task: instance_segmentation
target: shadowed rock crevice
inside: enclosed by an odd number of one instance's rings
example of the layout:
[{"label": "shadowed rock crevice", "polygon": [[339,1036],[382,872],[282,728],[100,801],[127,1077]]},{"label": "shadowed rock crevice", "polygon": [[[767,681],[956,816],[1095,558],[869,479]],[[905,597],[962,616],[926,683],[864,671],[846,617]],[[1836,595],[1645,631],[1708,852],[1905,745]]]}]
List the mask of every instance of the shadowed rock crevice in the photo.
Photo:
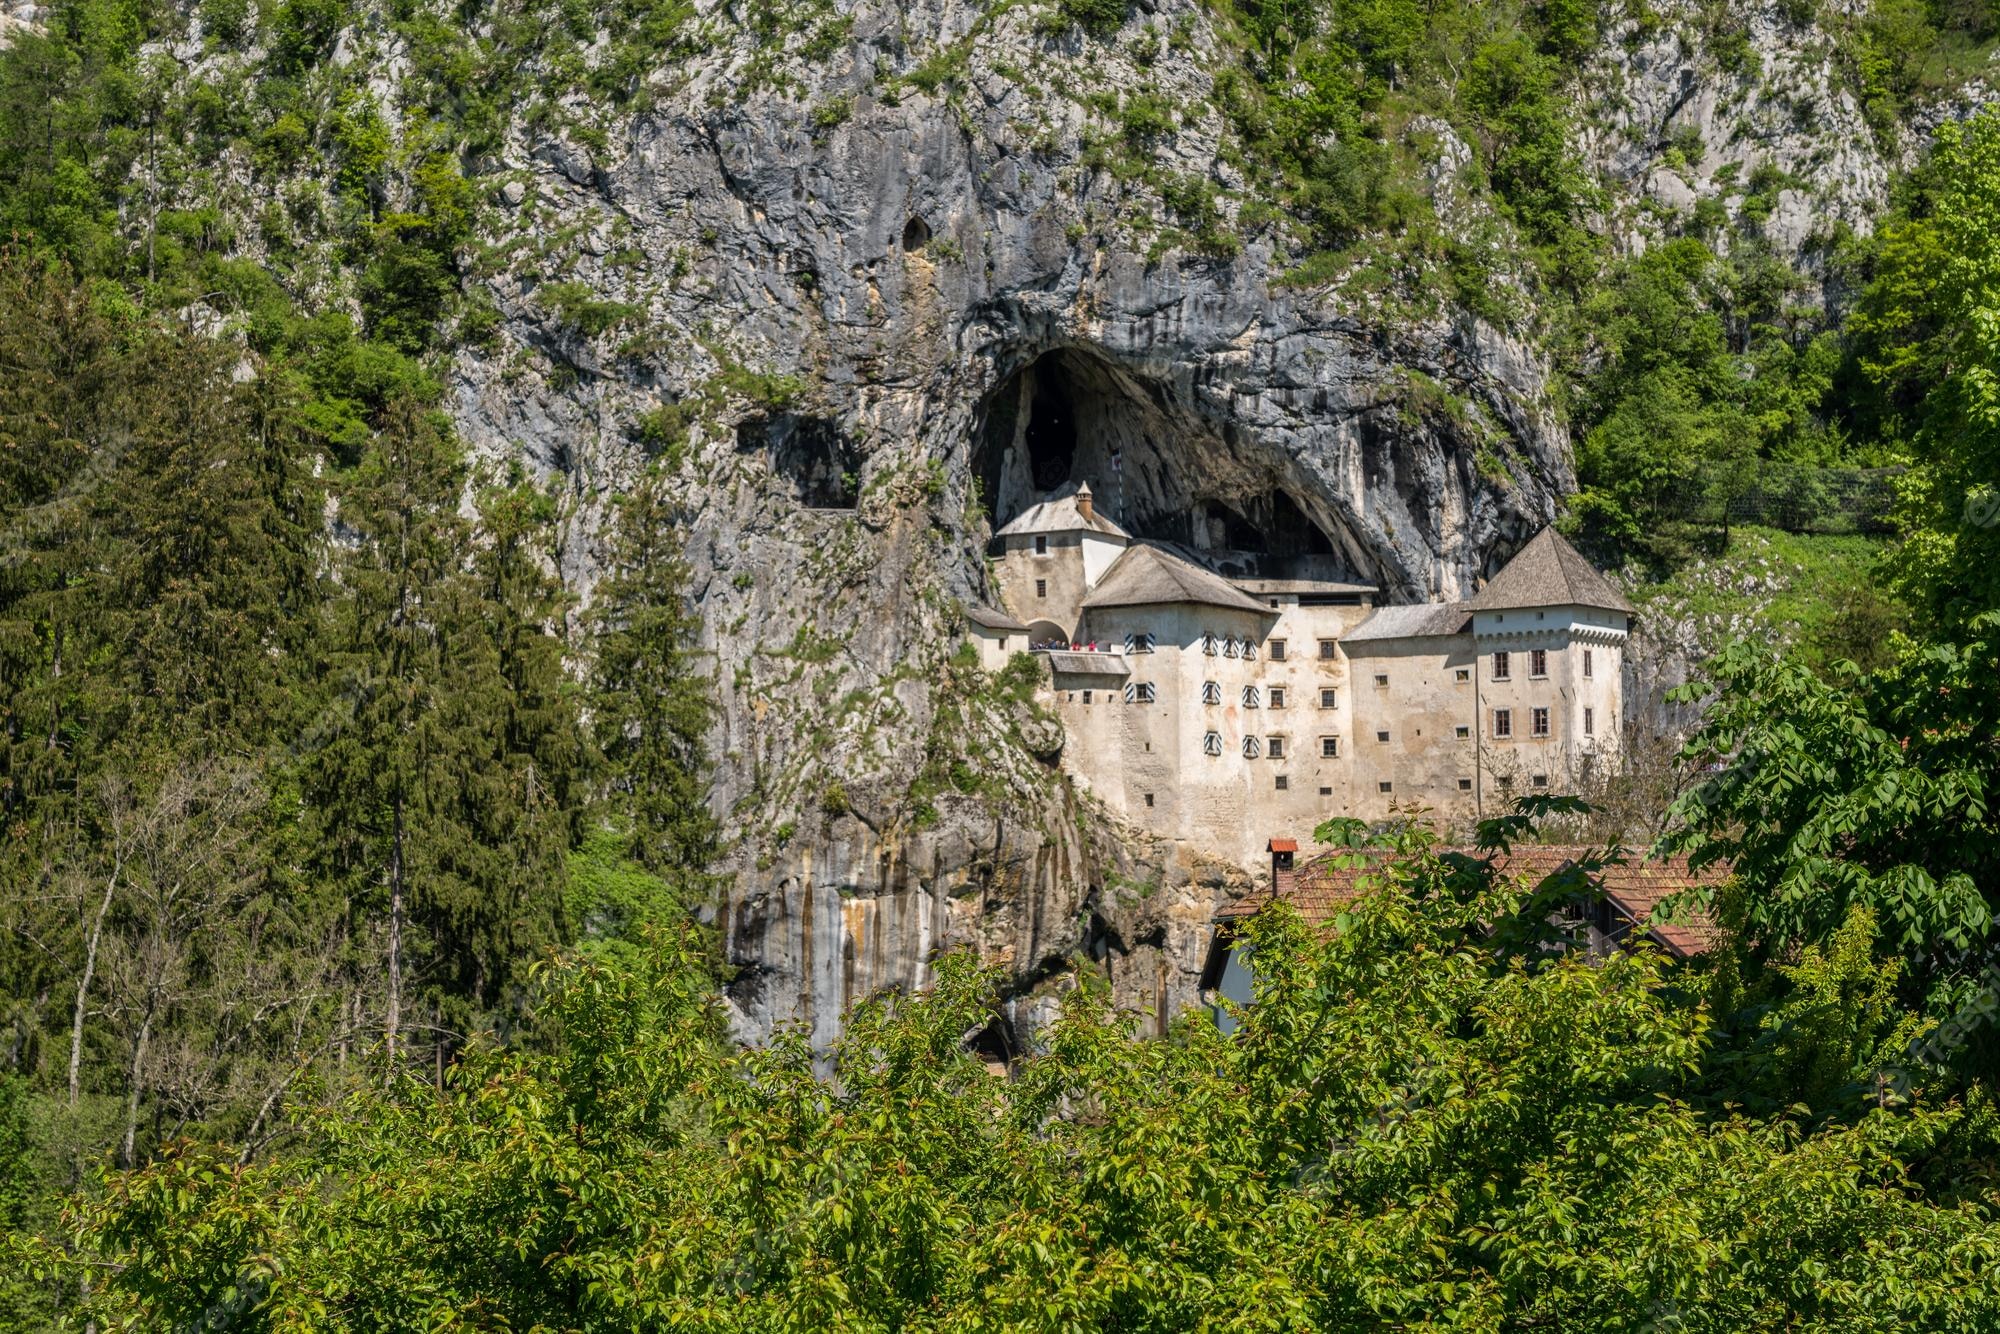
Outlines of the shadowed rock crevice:
[{"label": "shadowed rock crevice", "polygon": [[1317,488],[1297,473],[1287,453],[1242,423],[1196,407],[1192,389],[1127,369],[1093,348],[1065,347],[1043,352],[1007,376],[982,400],[976,420],[973,464],[990,523],[996,529],[1049,493],[1086,481],[1093,489],[1099,510],[1136,536],[1182,543],[1234,572],[1267,576],[1357,577],[1367,563],[1344,523],[1316,499]]},{"label": "shadowed rock crevice", "polygon": [[858,501],[862,456],[857,446],[832,421],[788,412],[750,418],[737,427],[737,450],[743,454],[764,456],[778,490],[788,492],[796,503],[807,508],[853,509]]}]

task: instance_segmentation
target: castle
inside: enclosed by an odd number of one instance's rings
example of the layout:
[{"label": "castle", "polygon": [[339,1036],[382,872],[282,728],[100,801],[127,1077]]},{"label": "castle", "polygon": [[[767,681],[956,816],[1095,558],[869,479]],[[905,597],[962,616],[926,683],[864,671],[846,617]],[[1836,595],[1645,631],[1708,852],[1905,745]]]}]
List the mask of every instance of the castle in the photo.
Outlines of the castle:
[{"label": "castle", "polygon": [[1222,573],[1232,562],[1178,544],[1134,538],[1097,509],[1086,484],[1056,491],[1006,523],[993,537],[994,575],[1003,608],[969,607],[968,628],[989,670],[1021,651],[1047,655],[1053,706],[1067,730],[1062,763],[1075,780],[1127,822],[1250,867],[1262,866],[1269,839],[1306,841],[1317,824],[1336,815],[1379,820],[1396,808],[1426,807],[1447,823],[1501,813],[1522,794],[1568,792],[1594,770],[1616,763],[1622,723],[1622,655],[1634,610],[1553,528],[1544,528],[1467,602],[1377,606],[1374,587],[1322,577],[1265,578]]}]

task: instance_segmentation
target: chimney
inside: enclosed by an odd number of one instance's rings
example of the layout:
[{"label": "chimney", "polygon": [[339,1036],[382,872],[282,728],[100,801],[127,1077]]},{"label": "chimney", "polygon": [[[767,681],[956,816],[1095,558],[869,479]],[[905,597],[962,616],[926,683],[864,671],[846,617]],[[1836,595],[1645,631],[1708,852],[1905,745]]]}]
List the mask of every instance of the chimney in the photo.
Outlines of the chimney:
[{"label": "chimney", "polygon": [[1293,889],[1295,882],[1294,862],[1297,846],[1296,840],[1272,838],[1266,845],[1271,858],[1272,884],[1272,894],[1274,898],[1287,896]]},{"label": "chimney", "polygon": [[1081,516],[1087,523],[1094,522],[1094,505],[1091,491],[1088,482],[1081,483],[1076,495],[1076,505]]}]

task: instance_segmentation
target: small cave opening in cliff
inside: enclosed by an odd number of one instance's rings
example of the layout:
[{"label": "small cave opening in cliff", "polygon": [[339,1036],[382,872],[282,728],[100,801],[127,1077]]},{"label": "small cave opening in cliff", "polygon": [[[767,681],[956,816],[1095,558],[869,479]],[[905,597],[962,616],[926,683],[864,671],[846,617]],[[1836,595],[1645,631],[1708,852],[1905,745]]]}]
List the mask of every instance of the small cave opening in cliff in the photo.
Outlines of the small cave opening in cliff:
[{"label": "small cave opening in cliff", "polygon": [[764,454],[774,478],[785,485],[798,505],[811,509],[852,510],[858,503],[862,455],[854,443],[836,424],[823,418],[787,413],[750,418],[737,427],[737,449],[740,454]]},{"label": "small cave opening in cliff", "polygon": [[983,399],[975,421],[973,465],[993,530],[1052,494],[1087,482],[1098,511],[1138,538],[1170,541],[1192,549],[1225,574],[1278,578],[1353,578],[1363,553],[1289,458],[1232,419],[1218,419],[1196,401],[1194,385],[1158,380],[1086,347],[1065,347],[1043,352],[1007,376]]},{"label": "small cave opening in cliff", "polygon": [[921,251],[931,239],[931,231],[928,225],[921,217],[911,216],[902,231],[901,248],[906,252],[912,253]]}]

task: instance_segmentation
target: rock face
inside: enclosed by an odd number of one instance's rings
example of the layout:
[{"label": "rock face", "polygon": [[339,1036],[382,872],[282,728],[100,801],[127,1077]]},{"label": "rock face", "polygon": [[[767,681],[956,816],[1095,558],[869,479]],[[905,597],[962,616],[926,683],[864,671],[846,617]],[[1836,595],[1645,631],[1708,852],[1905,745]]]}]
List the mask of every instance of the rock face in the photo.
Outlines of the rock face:
[{"label": "rock face", "polygon": [[1783,4],[1754,7],[1746,14],[1741,40],[1719,48],[1689,40],[1700,6],[1678,0],[1655,8],[1649,27],[1630,17],[1611,28],[1602,51],[1586,73],[1579,125],[1582,151],[1611,186],[1611,229],[1633,249],[1687,225],[1704,204],[1734,224],[1744,224],[1779,257],[1809,274],[1822,275],[1824,254],[1840,227],[1866,234],[1887,203],[1891,172],[1906,148],[1880,142],[1853,93],[1835,79],[1840,57],[1834,38]]},{"label": "rock face", "polygon": [[[1215,81],[1227,44],[1198,0],[1150,0],[1104,38],[1049,28],[1049,8],[962,0],[770,0],[748,24],[721,0],[696,0],[701,45],[649,72],[629,114],[570,97],[518,118],[501,149],[465,166],[487,199],[476,298],[496,316],[450,368],[448,405],[476,456],[533,474],[569,500],[561,573],[585,595],[597,578],[608,503],[652,457],[672,476],[719,697],[714,804],[730,835],[721,918],[742,1034],[754,1039],[794,1022],[828,1045],[853,999],[883,986],[921,986],[936,949],[965,945],[1002,971],[1014,1021],[990,1041],[1017,1044],[1076,958],[1107,973],[1121,1003],[1160,1014],[1192,1001],[1214,904],[1247,888],[1240,873],[1114,827],[1059,776],[1047,720],[1031,716],[1021,680],[1003,688],[952,659],[966,600],[988,600],[986,538],[1043,489],[1089,480],[1104,510],[1134,534],[1333,558],[1393,602],[1462,595],[1546,521],[1573,482],[1567,439],[1529,317],[1503,331],[1418,290],[1295,284],[1305,246],[1244,177]],[[1761,210],[1773,246],[1810,264],[1810,222],[1867,223],[1888,177],[1851,100],[1828,83],[1810,39],[1761,14],[1750,31],[1771,90],[1677,34],[1615,29],[1582,81],[1582,149],[1607,187],[1607,226],[1635,247],[1705,200]],[[1441,227],[1500,256],[1497,306],[1529,306],[1504,260],[1508,226],[1469,184],[1477,154],[1442,120],[1410,126]],[[415,61],[388,25],[356,20],[335,55],[366,68],[387,119]],[[1189,199],[1211,212],[1191,234]]]},{"label": "rock face", "polygon": [[[973,6],[860,7],[842,53],[806,71],[810,94],[714,99],[740,67],[722,52],[647,114],[612,127],[604,147],[522,140],[495,183],[497,209],[521,237],[563,232],[566,276],[634,312],[619,331],[585,338],[546,295],[547,265],[520,264],[493,286],[504,322],[498,347],[458,360],[451,399],[461,429],[478,451],[562,477],[579,504],[565,574],[587,587],[603,498],[633,474],[645,415],[668,407],[690,427],[679,464],[691,559],[722,699],[716,801],[738,835],[723,922],[746,1036],[795,1020],[829,1043],[848,1002],[880,986],[921,984],[933,949],[973,944],[1028,997],[1078,955],[1096,955],[1135,1010],[1192,1001],[1212,906],[1242,878],[1183,850],[1142,846],[1108,827],[1052,773],[1032,793],[986,790],[982,774],[1035,762],[1005,733],[960,735],[938,699],[963,600],[987,598],[982,550],[989,531],[1058,480],[1090,479],[1110,514],[1137,533],[1182,537],[1197,520],[1257,532],[1308,521],[1353,571],[1400,601],[1460,592],[1548,518],[1572,480],[1565,442],[1545,397],[1545,370],[1525,344],[1469,319],[1370,320],[1313,291],[1281,287],[1281,238],[1254,231],[1231,259],[1147,246],[1142,225],[1157,201],[1079,160],[1090,128],[1079,105],[987,71],[1063,63],[1112,83],[1138,73],[1122,55],[1035,32],[1026,10],[1003,12],[971,44],[963,91],[883,90],[876,67],[972,28]],[[1218,172],[1212,110],[1156,146],[1171,170]],[[1147,73],[1205,107],[1206,75],[1193,55],[1167,55]],[[935,800],[911,796],[926,768],[959,775]],[[1161,17],[1202,25],[1197,7],[1169,4]]]}]

